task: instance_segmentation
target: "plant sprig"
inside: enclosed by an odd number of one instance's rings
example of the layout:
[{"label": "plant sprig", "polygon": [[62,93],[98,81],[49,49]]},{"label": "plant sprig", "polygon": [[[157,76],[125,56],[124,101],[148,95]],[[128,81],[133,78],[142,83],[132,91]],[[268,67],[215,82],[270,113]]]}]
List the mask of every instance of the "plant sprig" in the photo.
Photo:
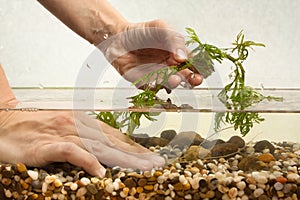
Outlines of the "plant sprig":
[{"label": "plant sprig", "polygon": [[[264,119],[256,112],[249,112],[243,111],[248,107],[267,99],[268,101],[273,100],[279,101],[283,98],[270,96],[265,96],[249,86],[245,86],[245,70],[243,65],[249,54],[249,50],[256,46],[259,47],[264,47],[264,44],[246,40],[242,31],[237,35],[236,40],[232,43],[233,47],[227,48],[219,48],[210,44],[202,43],[195,31],[191,28],[186,28],[188,39],[185,45],[197,45],[190,53],[195,56],[177,66],[172,66],[161,68],[156,71],[151,72],[140,78],[133,83],[135,85],[140,85],[145,86],[144,91],[130,98],[133,105],[138,108],[145,107],[151,107],[157,104],[161,104],[167,102],[157,98],[157,92],[163,88],[171,76],[184,69],[188,68],[197,73],[200,73],[205,79],[215,71],[214,66],[214,60],[221,64],[222,64],[224,60],[230,61],[233,65],[234,70],[230,74],[231,82],[224,87],[218,95],[219,100],[223,103],[230,112],[220,112],[215,115],[215,129],[217,130],[221,127],[221,123],[227,123],[233,125],[234,129],[239,131],[243,136],[247,134],[253,126],[254,123],[261,123]],[[110,124],[114,127],[128,126],[128,131],[126,132],[132,133],[134,129],[140,125],[140,118],[143,116],[152,121],[154,120],[149,113],[141,112],[131,112],[118,123],[116,116],[120,116],[109,113],[100,113],[99,119]],[[148,84],[150,83],[155,83],[154,87]],[[124,120],[130,121],[125,123]]]}]

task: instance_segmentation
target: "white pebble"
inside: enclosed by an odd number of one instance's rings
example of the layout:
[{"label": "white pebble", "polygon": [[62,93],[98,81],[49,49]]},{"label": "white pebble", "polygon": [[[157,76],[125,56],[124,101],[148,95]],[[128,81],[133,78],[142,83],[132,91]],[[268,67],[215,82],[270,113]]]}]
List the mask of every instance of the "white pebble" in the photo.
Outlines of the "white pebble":
[{"label": "white pebble", "polygon": [[238,194],[238,191],[236,187],[231,187],[233,188],[230,188],[228,192],[228,196],[232,199],[236,198]]},{"label": "white pebble", "polygon": [[158,183],[161,184],[165,181],[165,177],[166,176],[162,175],[158,177],[157,180]]},{"label": "white pebble", "polygon": [[266,173],[260,172],[252,172],[252,176],[258,183],[265,184],[268,182],[267,175]]},{"label": "white pebble", "polygon": [[11,198],[12,196],[12,194],[10,190],[5,190],[5,195],[7,198]]},{"label": "white pebble", "polygon": [[175,167],[178,169],[181,169],[181,167],[180,163],[175,163]]},{"label": "white pebble", "polygon": [[45,181],[42,185],[42,193],[46,193],[48,188],[48,185]]},{"label": "white pebble", "polygon": [[55,175],[48,175],[45,177],[45,181],[48,185],[49,184],[55,181],[57,178]]},{"label": "white pebble", "polygon": [[255,190],[256,189],[256,185],[254,184],[249,184],[248,186],[251,190]]},{"label": "white pebble", "polygon": [[263,194],[264,192],[264,190],[260,188],[258,188],[254,190],[253,194],[255,198],[257,198]]},{"label": "white pebble", "polygon": [[241,200],[249,200],[249,197],[247,195],[243,195],[241,198]]},{"label": "white pebble", "polygon": [[70,187],[70,189],[74,191],[77,190],[78,186],[78,184],[76,183],[72,183]]},{"label": "white pebble", "polygon": [[188,200],[192,199],[192,195],[190,194],[188,194],[183,197]]},{"label": "white pebble", "polygon": [[192,173],[189,171],[185,170],[184,173],[187,177],[192,177]]},{"label": "white pebble", "polygon": [[85,177],[82,177],[80,180],[83,185],[85,186],[91,183],[90,179]]},{"label": "white pebble", "polygon": [[199,165],[203,165],[203,163],[201,159],[198,159],[197,162]]},{"label": "white pebble", "polygon": [[168,184],[168,188],[172,191],[174,190],[174,186],[170,184]]},{"label": "white pebble", "polygon": [[108,193],[112,193],[114,190],[114,188],[113,183],[110,183],[106,185],[105,189]]},{"label": "white pebble", "polygon": [[114,181],[113,183],[113,187],[115,191],[119,190],[119,186],[120,188],[119,182]]},{"label": "white pebble", "polygon": [[92,177],[91,180],[91,181],[93,184],[97,184],[101,181],[96,177]]},{"label": "white pebble", "polygon": [[120,193],[120,197],[122,198],[126,198],[127,197],[127,193],[126,195],[122,190]]},{"label": "white pebble", "polygon": [[239,182],[237,182],[236,185],[239,190],[244,190],[246,187],[246,183],[243,181]]},{"label": "white pebble", "polygon": [[288,180],[293,181],[297,180],[299,177],[299,175],[294,173],[290,173],[292,174],[288,174],[287,177]]},{"label": "white pebble", "polygon": [[56,179],[54,182],[54,186],[57,187],[63,186],[62,185],[62,183],[60,179]]},{"label": "white pebble", "polygon": [[297,173],[297,167],[295,166],[288,166],[288,168],[287,169],[292,172]]},{"label": "white pebble", "polygon": [[170,194],[172,198],[175,198],[176,194],[175,191],[171,191]]},{"label": "white pebble", "polygon": [[76,197],[80,197],[84,196],[87,192],[87,188],[85,187],[81,187],[77,190],[76,195]]},{"label": "white pebble", "polygon": [[265,153],[270,153],[270,150],[267,148],[263,150],[262,153],[267,154]]},{"label": "white pebble", "polygon": [[32,170],[28,170],[27,173],[32,179],[33,180],[37,180],[38,178],[38,172]]},{"label": "white pebble", "polygon": [[274,185],[275,190],[278,190],[276,191],[281,190],[282,190],[284,186],[282,183],[278,182],[277,181]]},{"label": "white pebble", "polygon": [[241,197],[245,194],[244,190],[239,190],[238,192],[238,196]]},{"label": "white pebble", "polygon": [[188,182],[184,175],[180,175],[179,178],[180,183],[183,183],[181,184],[186,185]]}]

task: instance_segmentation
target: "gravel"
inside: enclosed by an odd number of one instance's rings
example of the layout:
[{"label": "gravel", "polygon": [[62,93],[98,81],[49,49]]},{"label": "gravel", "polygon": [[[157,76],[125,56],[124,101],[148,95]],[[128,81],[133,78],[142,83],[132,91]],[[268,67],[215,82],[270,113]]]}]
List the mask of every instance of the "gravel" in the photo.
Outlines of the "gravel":
[{"label": "gravel", "polygon": [[[32,168],[20,163],[15,164],[5,163],[0,163],[0,199],[27,199],[31,200],[50,199],[66,200],[103,199],[163,199],[167,200],[200,199],[257,199],[261,200],[268,199],[300,199],[300,145],[296,143],[272,143],[265,140],[246,144],[236,136],[227,142],[221,142],[220,145],[238,143],[238,149],[234,146],[235,152],[225,148],[223,152],[218,148],[217,153],[213,154],[213,148],[209,150],[192,142],[190,146],[179,146],[174,145],[154,146],[148,147],[153,151],[161,154],[169,164],[164,167],[142,172],[118,167],[108,168],[105,178],[93,177],[81,169],[68,163],[54,163],[41,168]],[[178,135],[174,137],[174,132],[169,131],[172,136],[168,136],[165,130],[164,139],[169,138],[179,140]]]}]

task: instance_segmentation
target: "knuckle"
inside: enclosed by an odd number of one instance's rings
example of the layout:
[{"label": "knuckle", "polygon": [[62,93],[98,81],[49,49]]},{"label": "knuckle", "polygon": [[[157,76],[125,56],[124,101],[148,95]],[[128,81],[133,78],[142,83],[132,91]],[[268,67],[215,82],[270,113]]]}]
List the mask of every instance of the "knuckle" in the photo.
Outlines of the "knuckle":
[{"label": "knuckle", "polygon": [[94,156],[89,159],[85,159],[82,163],[82,167],[89,169],[94,167],[95,165],[95,163],[97,160]]},{"label": "knuckle", "polygon": [[73,124],[73,119],[71,115],[67,113],[60,113],[60,114],[55,116],[54,118],[53,116],[53,122],[57,125],[64,125]]},{"label": "knuckle", "polygon": [[68,157],[73,154],[74,154],[76,148],[77,148],[76,144],[68,142],[64,143],[62,143],[58,149],[59,149],[59,154],[64,157]]}]

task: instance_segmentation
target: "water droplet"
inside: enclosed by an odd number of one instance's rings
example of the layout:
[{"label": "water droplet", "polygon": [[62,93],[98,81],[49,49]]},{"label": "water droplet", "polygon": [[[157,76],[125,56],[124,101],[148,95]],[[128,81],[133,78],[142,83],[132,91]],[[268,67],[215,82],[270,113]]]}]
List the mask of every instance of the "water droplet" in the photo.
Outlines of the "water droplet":
[{"label": "water droplet", "polygon": [[108,57],[110,56],[110,52],[108,48],[105,52],[105,56]]},{"label": "water droplet", "polygon": [[40,82],[38,85],[39,89],[44,89],[44,87]]},{"label": "water droplet", "polygon": [[108,38],[108,34],[104,34],[103,38],[106,40]]}]

